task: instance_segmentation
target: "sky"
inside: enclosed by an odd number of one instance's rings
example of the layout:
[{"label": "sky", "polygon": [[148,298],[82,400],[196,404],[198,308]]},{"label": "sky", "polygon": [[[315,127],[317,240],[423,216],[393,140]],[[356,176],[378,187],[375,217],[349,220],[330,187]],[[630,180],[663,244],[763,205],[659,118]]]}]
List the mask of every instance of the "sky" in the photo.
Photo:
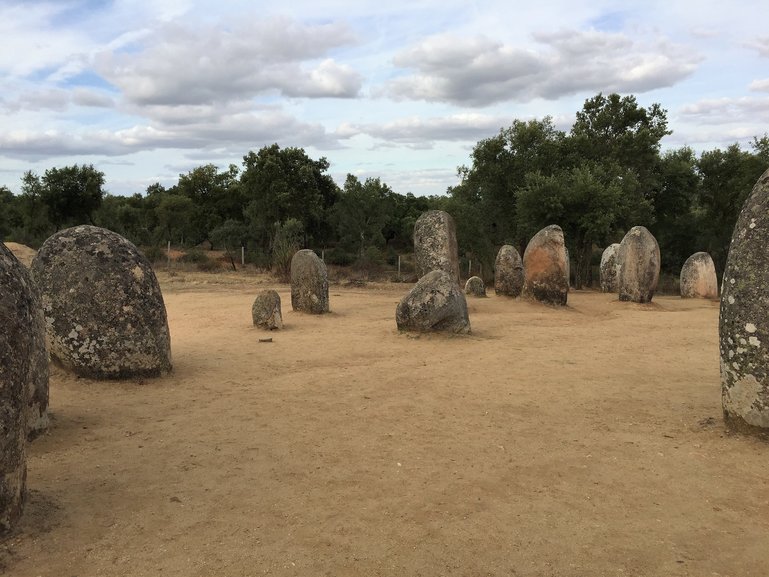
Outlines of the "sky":
[{"label": "sky", "polygon": [[457,167],[470,164],[473,146],[517,120],[552,118],[557,127],[568,132],[585,100],[599,93],[633,94],[642,107],[657,103],[667,110],[671,134],[662,141],[666,150],[688,145],[697,151],[724,148],[735,142],[748,149],[753,137],[769,133],[769,42],[765,1],[649,0],[642,2],[594,0],[515,1],[401,0],[295,0],[276,2],[225,0],[0,0],[0,184],[19,194],[23,172],[90,163],[105,174],[105,191],[121,195],[144,193],[153,182],[171,187],[180,175],[205,164],[242,166],[243,155],[274,143],[303,148],[312,159],[327,158],[330,173],[341,186],[348,172],[360,178],[379,177],[399,194],[442,194],[458,182]]}]

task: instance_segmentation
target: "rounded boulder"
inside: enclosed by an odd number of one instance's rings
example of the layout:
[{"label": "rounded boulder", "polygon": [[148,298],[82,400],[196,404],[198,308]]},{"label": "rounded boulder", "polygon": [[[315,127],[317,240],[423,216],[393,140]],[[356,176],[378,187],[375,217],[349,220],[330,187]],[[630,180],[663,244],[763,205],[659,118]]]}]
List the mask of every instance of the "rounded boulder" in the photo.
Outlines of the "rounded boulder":
[{"label": "rounded boulder", "polygon": [[600,263],[599,273],[601,290],[606,293],[613,293],[618,292],[618,279],[620,266],[618,260],[618,254],[621,243],[613,243],[603,251]]},{"label": "rounded boulder", "polygon": [[524,277],[523,262],[519,253],[512,245],[503,245],[498,252],[495,261],[495,273],[494,286],[496,294],[514,297],[519,297],[523,289]]},{"label": "rounded boulder", "polygon": [[448,272],[457,284],[460,277],[456,231],[456,227],[453,219],[448,213],[438,210],[431,210],[422,214],[417,220],[414,227],[414,248],[416,272],[421,277],[433,270],[442,270]]},{"label": "rounded boulder", "polygon": [[434,270],[421,277],[414,287],[399,303],[396,308],[396,322],[399,330],[422,332],[429,332],[470,333],[470,326],[466,298],[453,277],[445,271],[439,270]]},{"label": "rounded boulder", "polygon": [[646,303],[651,302],[658,284],[660,269],[660,249],[654,236],[644,226],[635,226],[629,230],[620,244],[618,259],[620,266],[618,281],[619,300],[640,303]]},{"label": "rounded boulder", "polygon": [[303,249],[296,252],[292,258],[290,267],[291,289],[291,300],[293,310],[315,314],[321,314],[329,312],[329,293],[327,268],[324,262],[319,258],[315,252],[309,249]]},{"label": "rounded boulder", "polygon": [[99,379],[121,379],[159,376],[172,371],[170,339],[165,306],[159,284],[150,263],[131,242],[114,232],[94,226],[83,225],[60,231],[46,240],[33,261],[30,271],[41,292],[51,358],[80,376]]},{"label": "rounded boulder", "polygon": [[524,278],[523,295],[541,302],[554,305],[565,305],[567,301],[569,288],[568,273],[568,261],[562,229],[556,225],[550,225],[537,233],[528,244],[523,257]]},{"label": "rounded boulder", "polygon": [[282,329],[281,300],[279,294],[274,290],[263,290],[256,298],[252,306],[252,315],[253,325],[263,329],[269,330]]},{"label": "rounded boulder", "polygon": [[743,206],[733,232],[721,287],[719,339],[723,413],[727,426],[734,430],[769,437],[769,255],[766,250],[769,245],[769,169],[759,179]]},{"label": "rounded boulder", "polygon": [[465,287],[465,294],[476,297],[486,297],[487,295],[484,281],[478,276],[474,276],[469,278],[466,282]]},{"label": "rounded boulder", "polygon": [[680,273],[680,292],[682,298],[691,298],[718,299],[718,285],[714,262],[711,256],[706,252],[697,252],[689,257],[685,262]]}]

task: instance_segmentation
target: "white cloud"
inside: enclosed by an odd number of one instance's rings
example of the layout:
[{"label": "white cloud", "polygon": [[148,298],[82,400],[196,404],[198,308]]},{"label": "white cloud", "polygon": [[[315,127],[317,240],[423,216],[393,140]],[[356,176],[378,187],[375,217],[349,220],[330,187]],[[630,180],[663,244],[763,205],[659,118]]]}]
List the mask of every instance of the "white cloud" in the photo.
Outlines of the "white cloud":
[{"label": "white cloud", "polygon": [[756,127],[757,123],[769,123],[769,97],[761,98],[741,97],[739,98],[725,98],[704,100],[682,107],[679,115],[686,121],[710,124],[724,124],[747,123],[748,127],[739,130],[755,133],[758,129]]},{"label": "white cloud", "polygon": [[765,58],[769,58],[769,36],[765,36],[763,37],[758,37],[746,43],[747,46],[757,51],[759,55]]},{"label": "white cloud", "polygon": [[752,81],[749,86],[749,90],[759,92],[769,92],[769,78],[765,79]]},{"label": "white cloud", "polygon": [[647,44],[635,41],[622,34],[587,31],[565,30],[557,32],[535,34],[534,38],[542,47],[538,50],[518,48],[480,36],[470,37],[442,35],[429,38],[415,47],[400,53],[394,58],[394,63],[402,68],[415,69],[418,73],[394,79],[387,88],[387,93],[397,99],[412,99],[479,107],[506,101],[527,101],[537,98],[556,99],[581,92],[644,92],[672,85],[691,75],[701,58],[690,51],[659,40]]}]

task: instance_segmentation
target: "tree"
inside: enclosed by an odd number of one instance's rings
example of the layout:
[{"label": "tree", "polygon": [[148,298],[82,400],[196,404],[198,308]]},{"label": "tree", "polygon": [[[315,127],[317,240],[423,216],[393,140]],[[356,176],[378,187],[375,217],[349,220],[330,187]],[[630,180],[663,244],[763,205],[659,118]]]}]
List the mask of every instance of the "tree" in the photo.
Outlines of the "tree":
[{"label": "tree", "polygon": [[23,223],[19,208],[19,204],[16,198],[8,188],[4,186],[0,186],[0,241],[7,239],[13,230],[17,230]]},{"label": "tree", "polygon": [[389,210],[389,201],[392,190],[378,178],[368,178],[362,183],[353,174],[348,174],[342,191],[331,212],[340,243],[345,249],[354,251],[359,259],[363,258],[367,248],[372,247],[381,248],[385,243],[383,232],[384,226],[390,217]]},{"label": "tree", "polygon": [[291,218],[281,223],[275,223],[273,230],[272,251],[272,261],[273,269],[282,281],[287,282],[290,277],[290,267],[293,256],[300,248],[300,244],[304,234],[302,223],[296,219]]}]

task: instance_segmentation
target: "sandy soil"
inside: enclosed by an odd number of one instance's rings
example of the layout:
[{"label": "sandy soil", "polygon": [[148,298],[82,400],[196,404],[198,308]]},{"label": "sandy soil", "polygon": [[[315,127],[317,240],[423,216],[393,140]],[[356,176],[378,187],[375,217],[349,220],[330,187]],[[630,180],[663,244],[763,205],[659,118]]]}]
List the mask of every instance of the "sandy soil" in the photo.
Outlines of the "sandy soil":
[{"label": "sandy soil", "polygon": [[[288,287],[254,277],[197,274],[161,278],[169,314],[175,370],[171,377],[141,382],[98,382],[54,372],[50,391],[54,428],[30,446],[28,466],[29,499],[21,526],[0,545],[0,563],[8,575],[64,577],[123,576],[485,576],[766,576],[769,572],[769,446],[755,439],[724,433],[720,407],[716,303],[660,296],[649,306],[622,303],[598,292],[572,292],[568,307],[560,310],[500,297],[469,300],[473,335],[463,337],[399,335],[394,322],[395,305],[409,285],[331,286],[331,315],[312,316],[291,312]],[[258,290],[276,287],[283,300],[285,330],[267,334],[251,326],[250,307]]]}]

